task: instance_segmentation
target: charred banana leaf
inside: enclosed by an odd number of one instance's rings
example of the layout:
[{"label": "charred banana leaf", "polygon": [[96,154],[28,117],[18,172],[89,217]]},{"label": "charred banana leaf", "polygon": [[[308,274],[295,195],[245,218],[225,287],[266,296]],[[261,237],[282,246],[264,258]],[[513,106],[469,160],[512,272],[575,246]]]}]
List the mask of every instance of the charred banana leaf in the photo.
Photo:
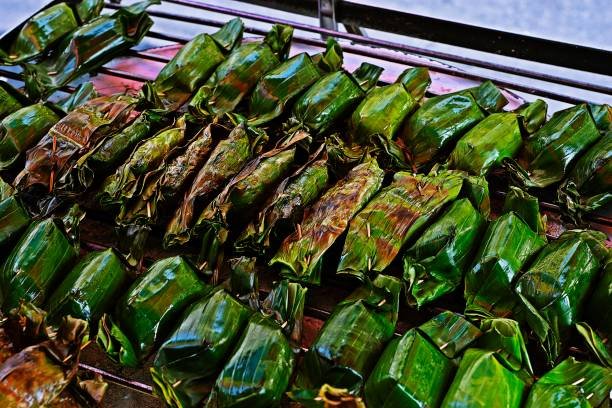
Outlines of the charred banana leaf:
[{"label": "charred banana leaf", "polygon": [[47,303],[47,309],[49,313],[49,321],[57,322],[67,315],[93,323],[97,322],[103,313],[111,310],[117,296],[128,281],[128,274],[124,263],[115,251],[111,248],[104,251],[92,252],[86,256],[70,271],[50,297]]},{"label": "charred banana leaf", "polygon": [[[212,391],[205,405],[208,408],[235,407],[255,407],[259,408],[278,407],[289,383],[296,359],[289,337],[291,333],[298,334],[302,323],[304,303],[307,290],[296,283],[281,281],[273,290],[264,303],[263,309],[264,315],[257,313],[252,316],[229,360],[215,381]],[[300,338],[293,338],[294,342]]]},{"label": "charred banana leaf", "polygon": [[25,64],[24,71],[26,86],[29,95],[34,98],[45,98],[53,92],[80,76],[96,69],[110,60],[115,56],[138,44],[153,24],[145,9],[153,4],[159,4],[160,0],[147,0],[120,9],[111,15],[104,15],[77,29],[59,43],[57,47],[58,51],[53,57],[38,64]]},{"label": "charred banana leaf", "polygon": [[326,321],[309,350],[306,354],[296,380],[296,387],[304,389],[317,389],[326,383],[333,387],[346,389],[353,395],[359,394],[369,374],[388,341],[392,338],[397,320],[399,307],[399,300],[402,287],[400,279],[380,274],[374,281],[359,288],[336,306],[331,316]]},{"label": "charred banana leaf", "polygon": [[103,6],[103,0],[85,0],[78,2],[73,2],[73,7],[64,2],[53,5],[47,8],[30,18],[23,26],[15,39],[6,50],[0,50],[0,56],[6,64],[18,64],[41,56],[51,49],[60,41],[78,28],[79,24],[85,23],[99,15]]},{"label": "charred banana leaf", "polygon": [[458,138],[479,122],[484,119],[486,112],[498,112],[508,102],[501,93],[491,82],[487,81],[478,87],[450,94],[433,97],[424,102],[405,124],[400,132],[399,137],[403,142],[408,152],[410,162],[414,168],[421,168],[435,159],[448,153]]},{"label": "charred banana leaf", "polygon": [[371,160],[352,169],[347,176],[326,192],[313,206],[306,210],[302,223],[297,225],[297,230],[285,239],[276,255],[272,259],[270,264],[280,266],[282,275],[289,279],[315,284],[320,284],[323,255],[344,232],[347,228],[350,221],[355,215],[375,194],[379,189],[382,183],[384,174],[375,160]]},{"label": "charred banana leaf", "polygon": [[56,284],[71,262],[75,260],[79,253],[78,224],[83,215],[75,205],[63,219],[50,218],[32,223],[6,258],[0,274],[0,279],[2,283],[2,309],[7,312],[18,306],[22,300],[41,306],[47,296],[47,292]]},{"label": "charred banana leaf", "polygon": [[144,275],[135,282],[119,301],[112,319],[106,313],[99,322],[97,341],[110,358],[126,366],[135,367],[152,352],[154,347],[167,337],[176,320],[193,301],[205,295],[211,289],[202,282],[195,269],[181,255],[160,260],[153,264]]},{"label": "charred banana leaf", "polygon": [[414,175],[407,172],[399,172],[394,175],[392,184],[382,190],[351,221],[338,266],[337,273],[364,281],[366,277],[384,271],[396,257],[406,242],[415,234],[423,229],[426,223],[440,211],[443,205],[456,199],[462,190],[464,174],[457,172],[442,172],[433,176]]},{"label": "charred banana leaf", "polygon": [[190,188],[185,194],[183,200],[177,209],[166,230],[164,238],[164,246],[169,247],[187,243],[191,238],[191,232],[195,215],[219,193],[225,183],[238,173],[251,159],[260,136],[257,135],[244,125],[238,125],[232,130],[227,138],[220,141],[211,153],[207,160],[198,172]]},{"label": "charred banana leaf", "polygon": [[418,239],[406,252],[403,258],[403,278],[407,282],[406,293],[408,304],[419,308],[457,289],[463,280],[464,275],[486,225],[486,220],[473,206],[468,199],[464,198],[456,201],[429,227],[422,233]]},{"label": "charred banana leaf", "polygon": [[539,99],[529,105],[521,107],[517,112],[494,113],[484,119],[476,125],[462,137],[458,141],[454,149],[450,154],[448,164],[450,168],[462,170],[474,175],[485,176],[491,168],[500,166],[505,159],[514,158],[522,144],[522,138],[521,129],[529,128],[535,131],[543,124],[546,118],[547,103]]},{"label": "charred banana leaf", "polygon": [[52,126],[60,120],[58,114],[46,104],[42,103],[38,103],[20,109],[4,118],[0,124],[0,171],[8,168],[28,149],[39,142],[42,137],[50,130]]},{"label": "charred banana leaf", "polygon": [[241,335],[250,318],[252,311],[223,289],[219,289],[192,305],[185,313],[180,324],[165,343],[160,348],[155,358],[151,372],[157,394],[164,399],[169,406],[184,407],[196,407],[206,394],[206,381],[219,372]]},{"label": "charred banana leaf", "polygon": [[189,104],[190,111],[196,116],[207,117],[219,117],[234,110],[238,105],[253,89],[260,78],[286,58],[290,46],[294,28],[284,25],[274,25],[263,41],[246,43],[240,46],[230,53],[227,57],[216,69],[212,75],[199,89]]},{"label": "charred banana leaf", "polygon": [[516,282],[515,289],[524,307],[525,318],[543,346],[549,362],[554,362],[560,354],[571,329],[579,320],[589,291],[596,279],[601,266],[611,257],[605,245],[606,235],[600,232],[585,230],[567,231],[545,247],[538,255],[529,268]]},{"label": "charred banana leaf", "polygon": [[526,187],[543,188],[559,182],[567,176],[578,157],[585,152],[601,137],[587,105],[581,104],[555,113],[539,130],[525,140],[523,147],[516,161],[507,160],[505,164],[510,175],[518,184]]},{"label": "charred banana leaf", "polygon": [[0,120],[4,119],[8,115],[16,111],[29,104],[25,97],[18,91],[12,87],[9,83],[0,80]]},{"label": "charred banana leaf", "polygon": [[199,87],[205,83],[214,71],[226,58],[229,52],[241,42],[244,26],[242,20],[235,18],[226,23],[220,30],[213,34],[202,33],[196,36],[181,48],[175,56],[164,66],[151,86],[151,90],[161,102],[164,108],[173,111],[181,107]]}]

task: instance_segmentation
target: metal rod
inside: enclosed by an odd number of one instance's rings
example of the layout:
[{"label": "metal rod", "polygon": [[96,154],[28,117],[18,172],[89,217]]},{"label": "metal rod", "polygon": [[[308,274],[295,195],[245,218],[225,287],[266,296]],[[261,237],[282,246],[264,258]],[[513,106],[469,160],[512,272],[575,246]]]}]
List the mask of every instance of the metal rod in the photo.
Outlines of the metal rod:
[{"label": "metal rod", "polygon": [[125,387],[135,390],[150,396],[153,396],[153,391],[152,387],[146,384],[136,381],[125,378],[88,364],[84,363],[79,363],[79,368],[99,375],[106,380]]}]

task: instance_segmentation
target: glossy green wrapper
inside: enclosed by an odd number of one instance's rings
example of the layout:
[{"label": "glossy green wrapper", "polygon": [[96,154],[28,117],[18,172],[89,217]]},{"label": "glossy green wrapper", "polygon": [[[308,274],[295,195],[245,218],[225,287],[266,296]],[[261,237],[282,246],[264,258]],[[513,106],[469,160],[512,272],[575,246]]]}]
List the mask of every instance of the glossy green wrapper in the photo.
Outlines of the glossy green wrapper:
[{"label": "glossy green wrapper", "polygon": [[240,44],[244,27],[242,20],[235,18],[226,23],[221,29],[213,34],[204,33],[197,35],[182,47],[178,52],[161,70],[155,80],[151,83],[152,89],[164,108],[173,111],[181,107],[199,87],[205,83],[217,67],[224,61],[231,50]]},{"label": "glossy green wrapper", "polygon": [[154,347],[166,339],[177,319],[193,301],[205,295],[210,289],[200,278],[194,268],[181,255],[160,260],[153,264],[144,275],[139,278],[122,297],[119,301],[112,318],[105,313],[99,324],[97,342],[110,358],[126,366],[135,367],[153,351]]},{"label": "glossy green wrapper", "polygon": [[516,161],[510,160],[506,161],[507,170],[514,181],[520,185],[531,188],[544,188],[559,182],[565,178],[570,172],[577,159],[585,152],[601,137],[592,116],[586,104],[582,104],[557,112],[536,132],[525,140],[523,148]]},{"label": "glossy green wrapper", "polygon": [[604,207],[612,201],[612,132],[608,131],[587,151],[580,157],[566,179],[558,189],[558,200],[567,215],[575,221],[580,222],[583,215]]},{"label": "glossy green wrapper", "polygon": [[109,61],[115,56],[138,44],[151,27],[153,22],[145,11],[151,4],[159,4],[159,0],[149,0],[124,7],[112,14],[99,17],[77,29],[63,39],[57,46],[58,52],[48,59],[38,64],[24,64],[24,78],[29,95],[34,98],[46,97],[55,91],[83,74],[91,72]]},{"label": "glossy green wrapper", "polygon": [[340,69],[343,61],[341,48],[336,41],[329,37],[327,44],[327,51],[323,54],[318,54],[312,57],[305,52],[294,56],[270,71],[259,80],[250,98],[248,121],[250,126],[260,126],[280,116],[290,102],[307,89],[324,74],[333,71]]},{"label": "glossy green wrapper", "polygon": [[407,172],[397,172],[390,186],[381,190],[351,221],[338,266],[337,273],[364,281],[367,276],[382,272],[392,262],[409,239],[424,228],[425,224],[440,211],[443,205],[456,199],[459,195],[463,185],[464,175],[457,172],[445,172],[432,176],[414,175]]},{"label": "glossy green wrapper", "polygon": [[609,393],[612,388],[612,369],[588,362],[581,362],[570,356],[541,377],[532,387],[525,404],[525,408],[553,407],[551,406],[585,408],[605,406],[607,400],[609,403]]},{"label": "glossy green wrapper", "polygon": [[70,316],[93,323],[97,322],[104,312],[110,311],[116,300],[117,296],[124,287],[129,279],[126,267],[121,259],[114,250],[112,248],[102,251],[92,252],[85,256],[66,276],[48,299],[47,306],[50,322],[59,322],[65,316]]},{"label": "glossy green wrapper", "polygon": [[289,383],[296,359],[289,336],[293,342],[299,342],[300,329],[302,322],[306,290],[298,284],[282,281],[277,284],[264,302],[262,312],[252,315],[237,345],[232,352],[232,356],[225,365],[215,382],[205,407],[210,408],[233,407],[255,407],[259,408],[278,407]]},{"label": "glossy green wrapper", "polygon": [[218,373],[236,344],[249,320],[252,311],[223,289],[219,289],[195,303],[185,312],[180,324],[160,348],[155,358],[151,372],[156,392],[169,406],[182,407],[196,407],[206,394],[207,380]]},{"label": "glossy green wrapper", "polygon": [[315,135],[323,133],[336,122],[349,114],[364,97],[367,91],[375,85],[382,71],[380,67],[367,63],[363,63],[352,74],[342,70],[334,72],[322,77],[307,90],[295,103],[292,109],[292,114],[288,124],[295,129],[305,129]]},{"label": "glossy green wrapper", "polygon": [[589,291],[597,278],[600,268],[610,257],[610,252],[605,245],[606,235],[600,232],[585,230],[566,231],[556,240],[548,244],[538,255],[529,268],[516,281],[515,290],[523,304],[527,321],[545,350],[549,363],[554,362],[562,351],[571,329],[580,319]]},{"label": "glossy green wrapper", "polygon": [[227,181],[237,174],[253,157],[255,147],[258,142],[258,135],[254,134],[250,129],[243,125],[237,125],[228,136],[217,144],[204,164],[197,173],[191,186],[185,193],[182,201],[175,212],[166,229],[164,240],[164,246],[169,247],[187,243],[191,238],[191,232],[195,221],[194,219],[219,192]]},{"label": "glossy green wrapper", "polygon": [[491,82],[487,81],[478,87],[450,94],[437,96],[426,100],[404,125],[401,130],[399,136],[406,148],[410,164],[415,168],[421,168],[432,161],[445,155],[451,150],[455,142],[468,130],[485,118],[486,112],[498,112],[508,102],[501,93]]},{"label": "glossy green wrapper", "polygon": [[42,102],[19,109],[6,117],[0,123],[0,171],[10,167],[25,151],[38,142],[60,118],[56,112],[47,105]]},{"label": "glossy green wrapper", "polygon": [[42,56],[61,40],[78,28],[79,24],[85,23],[99,15],[103,6],[103,0],[86,0],[77,3],[72,7],[67,3],[59,3],[45,9],[30,18],[23,26],[15,39],[7,50],[0,50],[0,57],[8,64],[18,64]]},{"label": "glossy green wrapper", "polygon": [[28,212],[22,204],[20,199],[15,196],[8,196],[0,201],[0,247],[2,247],[13,240],[15,238],[29,225],[31,218]]},{"label": "glossy green wrapper", "polygon": [[386,344],[393,336],[398,315],[400,295],[402,288],[401,281],[396,278],[380,274],[373,281],[357,289],[343,301],[338,304],[319,332],[313,344],[305,355],[297,377],[295,388],[316,389],[328,383],[333,387],[346,389],[353,394],[359,394],[369,374]]},{"label": "glossy green wrapper", "polygon": [[406,290],[408,304],[419,308],[443,296],[456,290],[460,285],[485,228],[486,220],[473,206],[466,197],[453,202],[437,220],[423,232],[414,244],[406,250],[403,259],[403,277],[407,284]]},{"label": "glossy green wrapper", "polygon": [[382,183],[384,174],[374,159],[353,168],[346,176],[332,187],[314,204],[306,210],[303,220],[298,226],[297,230],[284,240],[279,250],[269,264],[279,266],[283,276],[289,279],[320,285],[322,260],[325,253],[347,228],[350,221],[378,191]]},{"label": "glossy green wrapper", "polygon": [[547,103],[538,99],[529,106],[523,107],[520,111],[514,112],[494,113],[482,120],[463,136],[459,140],[449,157],[448,164],[450,168],[462,170],[474,175],[485,176],[492,168],[499,167],[505,159],[514,158],[522,145],[522,140],[521,123],[525,123],[530,129],[537,129],[543,124],[546,118]]},{"label": "glossy green wrapper", "polygon": [[0,120],[4,119],[8,115],[18,110],[28,104],[26,98],[22,95],[8,83],[4,81],[0,81]]},{"label": "glossy green wrapper", "polygon": [[600,279],[595,283],[593,292],[587,302],[584,315],[586,321],[592,326],[604,333],[608,339],[612,336],[612,260],[608,260],[603,269]]},{"label": "glossy green wrapper", "polygon": [[22,300],[38,306],[42,305],[47,297],[48,293],[62,277],[66,270],[77,257],[79,252],[78,235],[78,222],[82,216],[76,205],[63,219],[50,218],[32,223],[6,257],[0,273],[0,279],[2,283],[2,310],[7,312],[14,308],[18,307]]},{"label": "glossy green wrapper", "polygon": [[273,26],[262,41],[246,43],[241,45],[228,55],[226,59],[218,66],[212,75],[198,90],[189,104],[189,109],[195,116],[208,117],[219,117],[234,110],[238,105],[253,89],[260,78],[286,58],[290,47],[293,33],[293,27],[278,24]]}]

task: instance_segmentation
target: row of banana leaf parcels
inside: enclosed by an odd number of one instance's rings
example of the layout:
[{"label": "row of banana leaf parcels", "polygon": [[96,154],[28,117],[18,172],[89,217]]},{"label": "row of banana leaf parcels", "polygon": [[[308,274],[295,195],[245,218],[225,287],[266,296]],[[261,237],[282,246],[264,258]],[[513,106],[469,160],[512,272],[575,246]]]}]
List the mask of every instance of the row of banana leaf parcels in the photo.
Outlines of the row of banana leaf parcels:
[{"label": "row of banana leaf parcels", "polygon": [[[609,308],[609,272],[603,272],[609,256],[601,235],[592,231],[573,231],[547,246],[536,199],[519,190],[510,190],[503,216],[488,225],[488,188],[482,176],[503,163],[525,187],[546,187],[564,180],[560,192],[571,215],[602,206],[608,199],[610,107],[581,105],[556,114],[545,125],[546,105],[540,100],[511,112],[500,112],[506,100],[492,84],[419,102],[430,80],[425,69],[408,69],[395,84],[374,88],[381,69],[366,63],[351,75],[341,69],[342,52],[332,40],[324,54],[313,56],[303,54],[287,59],[291,28],[276,25],[263,41],[240,44],[242,24],[234,19],[214,35],[202,34],[187,44],[138,98],[123,95],[91,100],[62,118],[57,106],[42,103],[23,107],[21,96],[4,86],[8,117],[3,120],[6,169],[27,151],[26,166],[17,179],[18,196],[8,193],[2,204],[8,242],[31,222],[19,198],[37,197],[37,211],[45,213],[96,185],[94,178],[102,178],[94,204],[114,211],[121,234],[128,238],[128,262],[138,261],[148,232],[167,208],[175,209],[163,239],[168,246],[185,244],[196,236],[202,243],[197,265],[216,276],[230,241],[235,255],[268,256],[275,243],[283,242],[271,261],[286,279],[318,285],[325,255],[348,229],[337,272],[364,281],[364,288],[339,305],[334,315],[347,325],[359,313],[340,307],[357,302],[362,319],[379,323],[378,308],[392,314],[376,345],[359,323],[360,353],[339,346],[350,339],[351,329],[331,319],[306,357],[293,398],[321,402],[335,393],[358,394],[365,377],[394,330],[398,302],[375,293],[380,285],[399,298],[398,281],[380,274],[401,254],[408,303],[420,307],[461,286],[465,276],[466,315],[484,322],[496,316],[516,316],[535,332],[552,362],[562,351],[561,342],[580,317],[591,287],[597,287],[595,308]],[[287,387],[295,356],[284,347],[287,364],[279,364],[282,345],[298,338],[305,288],[283,280],[262,305],[251,295],[248,302],[263,313],[242,313],[243,319],[221,317],[222,324],[249,325],[238,344],[241,328],[224,345],[226,352],[208,367],[215,374],[224,367],[212,391],[202,389],[202,363],[209,354],[181,345],[201,359],[190,365],[173,349],[198,326],[197,344],[209,346],[205,333],[219,329],[202,312],[216,295],[238,307],[242,304],[224,290],[207,288],[192,271],[181,286],[178,270],[189,270],[182,258],[161,261],[133,285],[112,319],[106,315],[98,326],[98,341],[119,361],[134,366],[170,333],[173,324],[156,333],[166,317],[174,324],[181,311],[199,297],[205,297],[158,354],[154,378],[164,399],[177,405],[196,403],[208,393],[210,406],[236,406],[261,400],[260,407],[277,403]],[[17,306],[23,299],[46,305],[45,294],[59,280],[78,252],[66,231],[76,232],[73,220],[61,233],[57,218],[32,223],[10,255],[3,269],[5,311]],[[51,317],[69,314],[96,321],[127,278],[127,273],[98,272],[99,260],[85,259],[69,274],[48,301],[50,310],[64,302],[86,306],[51,313]],[[232,280],[232,294],[235,286],[254,287],[253,259],[239,258],[229,262],[239,276]],[[446,164],[423,176],[395,169],[425,169],[448,156]],[[350,115],[346,134],[329,134],[328,130]],[[600,355],[606,355],[593,330],[581,326]],[[173,112],[186,103],[195,92],[187,113],[174,120]],[[281,126],[255,129],[281,117],[290,106]],[[345,362],[336,353],[352,358],[363,353],[365,362]],[[247,336],[275,339],[266,348]],[[96,255],[122,265],[113,251]],[[347,391],[323,387],[322,396],[312,392],[324,382]],[[161,287],[170,294],[164,302],[155,298]],[[609,387],[609,371],[603,371],[599,383]],[[56,249],[47,249],[55,236],[63,243]],[[233,358],[224,365],[230,347],[237,347]],[[385,169],[394,179],[384,189]],[[588,404],[594,396],[578,387]],[[82,102],[72,97],[63,107]],[[271,325],[274,336],[259,326]],[[245,391],[245,377],[254,385]],[[33,125],[41,117],[47,123]]]}]

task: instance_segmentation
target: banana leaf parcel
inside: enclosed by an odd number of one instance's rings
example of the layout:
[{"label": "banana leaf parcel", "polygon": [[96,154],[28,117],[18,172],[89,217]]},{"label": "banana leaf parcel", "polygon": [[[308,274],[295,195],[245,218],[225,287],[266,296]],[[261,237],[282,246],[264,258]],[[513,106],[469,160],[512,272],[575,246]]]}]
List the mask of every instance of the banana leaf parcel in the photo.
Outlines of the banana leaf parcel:
[{"label": "banana leaf parcel", "polygon": [[151,89],[160,100],[164,108],[174,111],[181,107],[199,87],[205,83],[214,71],[226,58],[230,51],[240,44],[244,27],[242,20],[236,18],[231,20],[213,34],[204,33],[197,35],[182,47],[174,57],[165,65],[151,84]]},{"label": "banana leaf parcel", "polygon": [[302,220],[305,209],[319,198],[328,184],[329,175],[327,155],[320,149],[310,160],[282,182],[270,198],[262,211],[255,217],[255,221],[249,224],[238,238],[234,244],[234,248],[237,253],[244,253],[254,255],[262,255],[290,233],[296,230],[297,224]]},{"label": "banana leaf parcel", "polygon": [[612,369],[589,362],[581,362],[572,357],[569,357],[556,366],[537,381],[532,388],[525,404],[525,408],[553,407],[578,407],[585,408],[605,406],[610,397],[609,393],[612,388]]},{"label": "banana leaf parcel", "polygon": [[449,157],[448,164],[450,168],[462,170],[474,175],[486,175],[491,168],[500,166],[505,159],[514,158],[522,145],[523,137],[521,129],[526,135],[530,134],[527,128],[531,129],[531,133],[535,131],[546,121],[547,104],[539,99],[531,103],[523,106],[515,112],[493,113],[477,124],[463,136],[459,140]]},{"label": "banana leaf parcel", "polygon": [[62,276],[66,269],[77,257],[79,252],[78,229],[78,223],[83,216],[76,205],[62,219],[56,218],[50,218],[32,223],[23,234],[18,242],[5,259],[4,263],[0,272],[0,280],[2,284],[2,310],[8,311],[18,306],[22,300],[41,306],[49,292]]},{"label": "banana leaf parcel", "polygon": [[195,269],[182,256],[175,256],[157,261],[136,281],[120,299],[112,317],[106,313],[99,322],[97,342],[110,358],[126,366],[135,367],[153,351],[154,347],[167,338],[176,320],[193,301],[207,294],[211,288],[203,283]]},{"label": "banana leaf parcel", "polygon": [[408,406],[421,407],[436,407],[440,405],[456,369],[455,359],[483,333],[461,316],[448,311],[440,314],[421,326],[410,330],[401,337],[393,339],[385,349],[365,385],[364,392],[367,404],[372,407],[388,408]]},{"label": "banana leaf parcel", "polygon": [[210,295],[193,304],[185,313],[181,322],[169,338],[160,348],[155,358],[151,372],[157,394],[164,399],[169,406],[184,407],[197,407],[207,392],[207,381],[220,371],[239,339],[253,312],[224,289],[219,288]]},{"label": "banana leaf parcel", "polygon": [[293,27],[277,24],[272,27],[263,40],[243,44],[230,53],[203,85],[198,90],[189,104],[190,111],[196,116],[205,117],[219,117],[234,110],[238,105],[253,89],[260,78],[286,58],[290,47],[293,33]]},{"label": "banana leaf parcel", "polygon": [[584,214],[592,212],[605,206],[612,201],[612,131],[608,131],[587,151],[580,157],[566,179],[558,190],[558,200],[565,211],[573,220],[579,222]]},{"label": "banana leaf parcel", "polygon": [[346,389],[352,394],[359,394],[369,374],[388,341],[393,337],[398,315],[400,296],[402,288],[401,281],[396,278],[380,274],[371,282],[357,289],[337,305],[319,332],[314,342],[305,355],[297,377],[295,387],[305,389],[317,389],[326,384],[336,388]]},{"label": "banana leaf parcel", "polygon": [[19,109],[6,117],[0,122],[0,171],[10,167],[27,149],[38,143],[43,136],[50,130],[52,126],[60,120],[59,116],[49,105],[42,103],[39,103]]},{"label": "banana leaf parcel", "polygon": [[6,64],[16,64],[31,60],[42,56],[59,42],[79,27],[79,24],[83,24],[99,15],[104,4],[103,0],[84,0],[70,3],[63,2],[50,6],[30,18],[23,26],[12,43],[4,50],[0,50],[0,56]]},{"label": "banana leaf parcel", "polygon": [[297,230],[284,240],[279,250],[269,264],[281,266],[281,274],[287,278],[307,283],[320,284],[323,255],[343,233],[347,228],[350,221],[378,191],[382,183],[384,174],[374,159],[353,168],[346,177],[338,182],[332,187],[314,204],[306,210],[302,222],[297,226]]},{"label": "banana leaf parcel", "polygon": [[260,126],[280,116],[288,104],[320,78],[324,74],[340,69],[343,61],[341,48],[336,41],[330,37],[327,41],[327,48],[325,54],[318,54],[312,57],[306,53],[301,53],[292,57],[277,67],[270,71],[260,79],[250,98],[248,120],[248,124],[252,126]]},{"label": "banana leaf parcel", "polygon": [[609,344],[609,338],[612,337],[612,260],[609,259],[606,264],[599,280],[595,285],[595,289],[587,303],[585,310],[585,320],[592,326],[604,333]]},{"label": "banana leaf parcel", "polygon": [[58,322],[65,316],[69,316],[95,323],[99,320],[103,313],[109,311],[114,304],[117,295],[124,287],[128,281],[128,274],[124,263],[113,248],[102,251],[92,252],[85,256],[66,276],[48,299],[47,304],[50,322]]},{"label": "banana leaf parcel", "polygon": [[19,198],[15,196],[13,188],[7,183],[0,178],[0,248],[6,248],[6,245],[19,235],[30,223],[31,217]]},{"label": "banana leaf parcel", "polygon": [[473,206],[466,197],[453,202],[447,210],[430,226],[423,232],[417,240],[405,253],[403,260],[403,277],[407,283],[406,294],[409,305],[419,308],[457,289],[462,282],[466,270],[476,249],[486,225],[486,220]]},{"label": "banana leaf parcel", "polygon": [[185,193],[182,201],[175,212],[167,227],[163,242],[165,247],[176,246],[188,242],[191,238],[191,233],[195,217],[220,191],[226,182],[236,175],[252,158],[260,137],[251,129],[242,124],[237,126],[230,132],[229,136],[218,143],[196,175],[191,186]]},{"label": "banana leaf parcel", "polygon": [[450,94],[437,96],[426,100],[416,112],[405,123],[400,132],[399,136],[407,150],[410,162],[414,168],[420,168],[448,153],[458,138],[479,122],[485,118],[486,112],[498,112],[508,102],[501,93],[491,82],[487,81],[477,87]]},{"label": "banana leaf parcel", "polygon": [[4,119],[8,115],[16,111],[29,104],[25,96],[15,89],[8,83],[0,80],[0,120]]},{"label": "banana leaf parcel", "polygon": [[525,318],[544,348],[549,362],[554,362],[560,354],[572,328],[580,319],[589,290],[597,279],[600,268],[611,256],[605,245],[606,235],[600,232],[585,230],[566,231],[556,240],[548,244],[538,255],[529,268],[516,282],[515,289],[524,307]]},{"label": "banana leaf parcel", "polygon": [[303,129],[315,136],[323,133],[335,123],[350,113],[365,96],[367,91],[374,87],[383,69],[375,65],[363,63],[352,73],[341,70],[325,75],[312,85],[294,104],[291,117],[288,123],[292,130]]},{"label": "banana leaf parcel", "polygon": [[472,265],[466,272],[464,297],[466,301],[466,314],[474,317],[507,316],[513,313],[516,303],[516,297],[513,293],[512,284],[520,271],[546,243],[546,238],[538,228],[542,224],[536,199],[517,189],[512,189],[506,196],[504,214],[489,224],[486,230]]},{"label": "banana leaf parcel", "polygon": [[578,157],[588,150],[601,137],[587,104],[581,104],[555,113],[539,130],[526,139],[516,161],[508,159],[505,164],[512,179],[520,185],[531,188],[544,188],[559,182],[567,176]]},{"label": "banana leaf parcel", "polygon": [[115,56],[138,44],[153,24],[145,9],[153,4],[159,4],[159,0],[148,0],[123,7],[112,14],[99,17],[77,29],[57,45],[58,52],[48,59],[38,64],[24,64],[24,78],[29,95],[34,98],[44,98],[83,74],[91,72],[109,61]]},{"label": "banana leaf parcel", "polygon": [[25,168],[16,178],[15,183],[17,190],[41,189],[48,192],[53,192],[58,181],[60,190],[64,183],[63,179],[65,175],[69,174],[70,170],[79,157],[85,154],[96,146],[98,142],[109,135],[114,134],[131,120],[131,116],[139,101],[135,98],[124,95],[115,95],[111,96],[95,98],[71,112],[54,125],[44,137],[33,147],[27,151]]},{"label": "banana leaf parcel", "polygon": [[239,407],[268,408],[280,406],[281,399],[287,389],[296,361],[291,342],[298,342],[300,337],[305,298],[307,289],[296,283],[290,283],[285,280],[277,284],[264,302],[262,309],[263,313],[256,313],[252,315],[230,359],[226,364],[214,383],[212,391],[205,405],[206,408]]}]

